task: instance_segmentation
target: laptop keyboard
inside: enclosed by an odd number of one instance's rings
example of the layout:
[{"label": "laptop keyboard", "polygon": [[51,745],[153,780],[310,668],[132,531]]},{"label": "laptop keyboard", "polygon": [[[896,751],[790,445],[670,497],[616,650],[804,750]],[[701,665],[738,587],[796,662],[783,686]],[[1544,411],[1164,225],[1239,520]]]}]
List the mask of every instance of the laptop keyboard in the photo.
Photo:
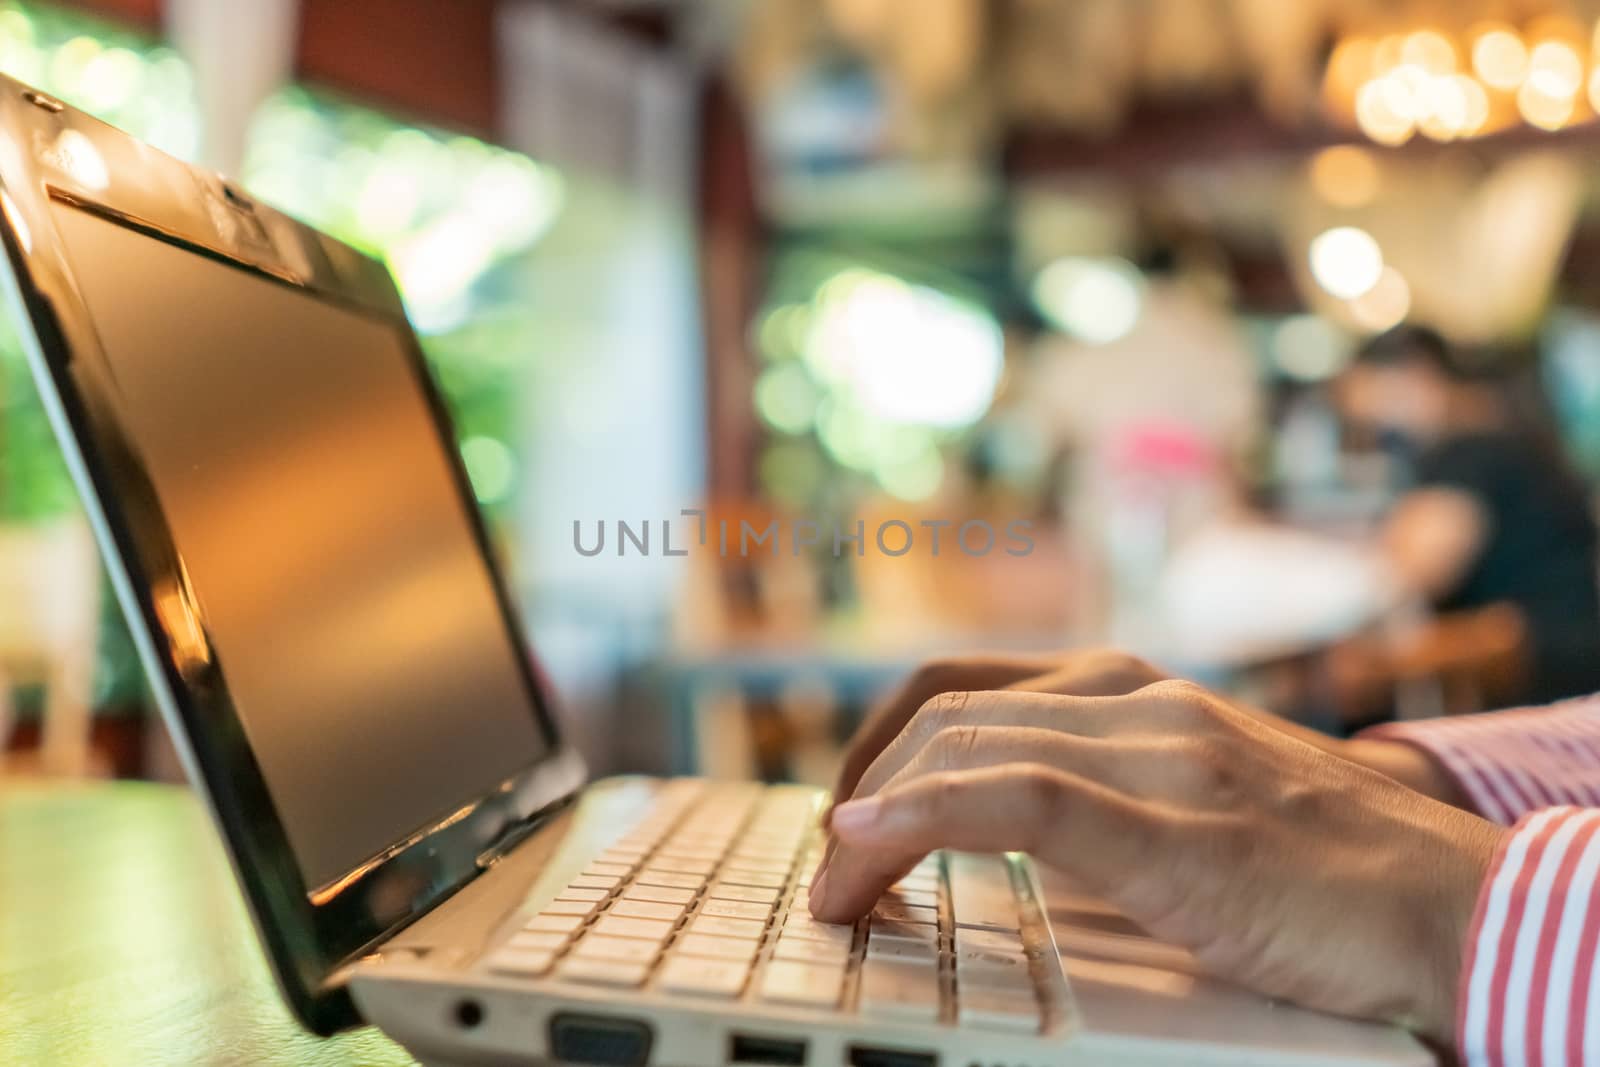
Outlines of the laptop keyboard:
[{"label": "laptop keyboard", "polygon": [[678,780],[663,784],[658,802],[593,860],[544,908],[525,920],[485,961],[489,971],[504,976],[650,992],[706,1000],[845,1013],[904,1023],[951,1024],[1034,1034],[1050,1021],[1051,985],[1061,974],[1046,930],[1040,938],[1038,911],[1020,906],[1006,858],[941,852],[929,856],[884,895],[869,916],[853,924],[819,923],[809,912],[809,885],[823,846],[817,792],[794,787]]}]

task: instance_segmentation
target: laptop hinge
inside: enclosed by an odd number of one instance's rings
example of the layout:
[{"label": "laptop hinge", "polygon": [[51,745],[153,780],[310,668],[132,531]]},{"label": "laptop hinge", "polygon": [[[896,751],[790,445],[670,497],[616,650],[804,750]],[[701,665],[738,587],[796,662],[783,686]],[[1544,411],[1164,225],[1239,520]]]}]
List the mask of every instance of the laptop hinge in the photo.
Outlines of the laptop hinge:
[{"label": "laptop hinge", "polygon": [[569,796],[533,813],[523,820],[511,824],[493,841],[475,857],[475,865],[480,872],[486,871],[502,858],[539,830],[555,815],[572,802],[573,798]]}]

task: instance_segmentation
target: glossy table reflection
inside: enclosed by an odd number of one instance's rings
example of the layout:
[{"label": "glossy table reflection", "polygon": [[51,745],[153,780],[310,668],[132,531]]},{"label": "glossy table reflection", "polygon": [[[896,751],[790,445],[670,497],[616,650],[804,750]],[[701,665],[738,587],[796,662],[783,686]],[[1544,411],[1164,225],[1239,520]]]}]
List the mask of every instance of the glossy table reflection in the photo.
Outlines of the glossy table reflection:
[{"label": "glossy table reflection", "polygon": [[323,1040],[304,1032],[282,1006],[219,844],[196,797],[175,787],[130,783],[60,786],[0,782],[0,1064],[17,1067],[119,1064],[160,1065],[267,1065],[388,1067],[415,1063],[403,1050],[370,1028]]}]

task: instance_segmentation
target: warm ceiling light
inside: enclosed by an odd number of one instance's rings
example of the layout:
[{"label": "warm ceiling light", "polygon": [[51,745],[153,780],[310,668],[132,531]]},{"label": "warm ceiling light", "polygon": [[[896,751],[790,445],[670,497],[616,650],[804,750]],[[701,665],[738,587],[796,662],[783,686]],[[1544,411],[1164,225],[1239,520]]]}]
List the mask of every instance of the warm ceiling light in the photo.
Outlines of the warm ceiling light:
[{"label": "warm ceiling light", "polygon": [[1588,96],[1591,107],[1600,114],[1600,67],[1597,67],[1590,75],[1588,86]]},{"label": "warm ceiling light", "polygon": [[1405,43],[1404,34],[1388,34],[1378,39],[1374,53],[1374,69],[1381,73],[1392,69],[1403,62],[1403,51]]},{"label": "warm ceiling light", "polygon": [[1421,68],[1407,64],[1396,68],[1377,80],[1389,109],[1396,115],[1414,123],[1426,116],[1427,110],[1424,98],[1432,79]]},{"label": "warm ceiling light", "polygon": [[1356,115],[1358,124],[1365,135],[1377,143],[1392,146],[1402,144],[1411,137],[1415,124],[1409,114],[1400,114],[1391,105],[1390,96],[1385,87],[1386,77],[1367,82],[1356,97]]},{"label": "warm ceiling light", "polygon": [[1459,87],[1465,102],[1465,122],[1460,132],[1461,136],[1471,136],[1482,132],[1488,123],[1490,112],[1490,103],[1488,95],[1481,83],[1472,77],[1462,74],[1457,74],[1452,79]]},{"label": "warm ceiling light", "polygon": [[1380,280],[1384,267],[1382,252],[1376,240],[1361,228],[1347,226],[1330,229],[1316,236],[1308,248],[1309,264],[1313,277],[1322,288],[1335,297],[1350,300],[1361,296],[1371,290]]},{"label": "warm ceiling light", "polygon": [[1434,30],[1419,30],[1407,36],[1401,45],[1400,54],[1403,63],[1414,65],[1431,74],[1440,75],[1452,73],[1457,68],[1458,58],[1454,46],[1448,38]]},{"label": "warm ceiling light", "polygon": [[1583,85],[1583,64],[1575,49],[1563,41],[1547,40],[1535,47],[1530,55],[1526,83],[1539,95],[1555,99],[1574,97]]},{"label": "warm ceiling light", "polygon": [[1528,66],[1528,51],[1521,39],[1509,29],[1495,28],[1482,33],[1476,39],[1472,48],[1472,65],[1479,78],[1489,87],[1505,91],[1515,90],[1526,77]]},{"label": "warm ceiling light", "polygon": [[1380,179],[1379,168],[1371,152],[1354,145],[1336,145],[1322,150],[1313,158],[1310,168],[1310,178],[1313,188],[1324,201],[1335,206],[1351,208],[1367,204],[1375,197]]},{"label": "warm ceiling light", "polygon": [[1576,101],[1573,95],[1550,96],[1540,91],[1536,83],[1530,78],[1517,93],[1517,102],[1519,111],[1526,122],[1539,128],[1552,131],[1560,129],[1570,121],[1576,109]]},{"label": "warm ceiling light", "polygon": [[1323,88],[1330,98],[1348,108],[1362,86],[1376,73],[1375,60],[1375,44],[1368,38],[1356,36],[1344,39],[1335,47],[1329,58]]},{"label": "warm ceiling light", "polygon": [[1431,139],[1438,141],[1450,141],[1465,133],[1469,124],[1469,106],[1466,93],[1454,77],[1437,77],[1430,80],[1423,93],[1423,101],[1426,112],[1420,124],[1421,131]]}]

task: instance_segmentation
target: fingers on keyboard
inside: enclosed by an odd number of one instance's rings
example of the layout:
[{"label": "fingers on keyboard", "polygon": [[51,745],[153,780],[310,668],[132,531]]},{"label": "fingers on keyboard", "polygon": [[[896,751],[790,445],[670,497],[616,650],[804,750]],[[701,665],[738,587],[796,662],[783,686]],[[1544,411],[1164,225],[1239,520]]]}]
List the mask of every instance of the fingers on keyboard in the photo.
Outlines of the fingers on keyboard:
[{"label": "fingers on keyboard", "polygon": [[487,960],[493,973],[730,1001],[744,999],[822,1010],[839,1010],[846,990],[852,990],[850,1009],[864,1018],[923,1024],[954,1020],[961,1025],[1010,1032],[1037,1032],[1042,1018],[1038,991],[1045,964],[1026,951],[1010,865],[1000,857],[933,854],[920,862],[883,894],[865,924],[820,923],[809,914],[809,885],[821,852],[813,803],[807,794],[695,783],[670,789],[671,802],[621,835]]}]

